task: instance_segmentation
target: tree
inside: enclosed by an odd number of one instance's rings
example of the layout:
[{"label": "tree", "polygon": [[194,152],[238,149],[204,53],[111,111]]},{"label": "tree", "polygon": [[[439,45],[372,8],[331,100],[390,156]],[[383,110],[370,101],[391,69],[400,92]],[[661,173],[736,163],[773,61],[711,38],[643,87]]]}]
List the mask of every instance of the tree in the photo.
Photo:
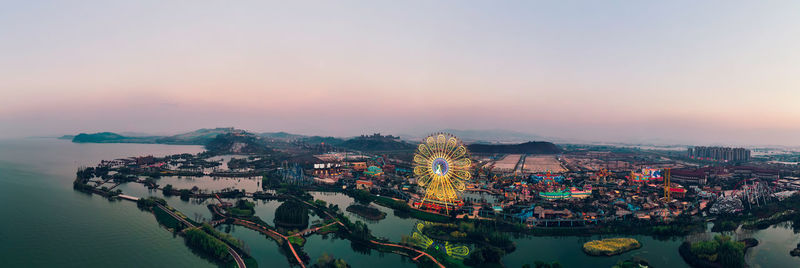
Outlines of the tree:
[{"label": "tree", "polygon": [[732,268],[744,267],[744,243],[740,242],[731,241],[729,236],[727,240],[720,244],[718,251],[718,258],[720,263],[725,267],[734,267]]},{"label": "tree", "polygon": [[322,253],[324,254],[318,258],[317,263],[312,266],[312,267],[319,268],[344,268],[351,267],[342,259],[337,259],[333,257],[333,256],[326,253]]},{"label": "tree", "polygon": [[162,192],[165,196],[170,196],[172,191],[173,191],[173,186],[171,184],[167,184],[167,185],[163,187]]}]

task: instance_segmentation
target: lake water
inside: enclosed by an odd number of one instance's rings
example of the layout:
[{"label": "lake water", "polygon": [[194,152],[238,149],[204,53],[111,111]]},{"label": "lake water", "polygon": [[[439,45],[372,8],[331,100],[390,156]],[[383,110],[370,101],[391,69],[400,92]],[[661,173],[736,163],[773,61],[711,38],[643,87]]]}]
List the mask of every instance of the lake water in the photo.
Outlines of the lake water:
[{"label": "lake water", "polygon": [[[178,153],[196,153],[202,151],[202,147],[138,144],[77,144],[57,139],[26,139],[22,140],[0,140],[0,212],[3,217],[0,221],[0,266],[7,267],[209,267],[216,266],[194,254],[183,244],[183,240],[158,225],[152,214],[141,211],[131,202],[123,201],[110,202],[104,198],[74,191],[71,186],[78,166],[93,166],[101,160],[151,154],[159,156]],[[591,257],[582,253],[581,246],[587,240],[617,236],[609,235],[588,237],[516,237],[517,250],[502,259],[506,267],[518,267],[538,261],[558,261],[568,267],[609,267],[618,261],[635,256],[645,258],[657,267],[686,267],[676,250],[683,239],[659,240],[645,236],[633,236],[644,244],[642,248],[615,257]],[[747,252],[747,261],[753,267],[800,267],[800,258],[790,256],[789,252],[800,240],[800,235],[794,233],[788,223],[782,223],[764,230],[743,234],[758,239],[761,244]],[[325,252],[344,259],[354,267],[380,266],[385,267],[416,267],[415,263],[405,257],[373,251],[367,254],[353,250],[349,241],[316,235],[309,237],[304,249],[314,261]],[[219,229],[228,232],[244,241],[261,267],[289,267],[288,261],[275,242],[256,232],[241,227],[221,225]],[[396,242],[404,235],[411,235],[417,220],[400,218],[387,208],[377,207],[388,215],[385,220],[368,221],[346,211],[351,219],[365,221],[376,237],[385,237]],[[216,200],[181,200],[177,197],[167,197],[169,204],[193,219],[211,219],[211,214],[205,206]],[[256,214],[270,224],[280,202],[256,200]],[[352,198],[337,193],[312,193],[313,197],[338,205],[343,210],[353,202]],[[163,197],[160,192],[150,191],[140,184],[129,183],[118,186],[126,195]],[[210,185],[217,187],[223,182],[212,180]],[[319,218],[312,215],[311,221]]]}]

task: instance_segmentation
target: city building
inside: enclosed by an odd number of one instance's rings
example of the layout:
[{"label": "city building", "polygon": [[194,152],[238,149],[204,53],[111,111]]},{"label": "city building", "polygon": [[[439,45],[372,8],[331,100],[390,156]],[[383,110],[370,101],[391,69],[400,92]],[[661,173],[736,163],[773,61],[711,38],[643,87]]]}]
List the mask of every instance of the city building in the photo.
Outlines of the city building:
[{"label": "city building", "polygon": [[671,171],[671,181],[684,184],[690,184],[703,185],[707,183],[707,174],[702,170],[698,170],[675,169]]},{"label": "city building", "polygon": [[708,160],[728,162],[748,162],[751,158],[751,154],[750,150],[743,148],[717,147],[709,147],[700,146],[692,148],[688,148],[688,154],[690,158],[704,160]]},{"label": "city building", "polygon": [[370,189],[373,185],[373,183],[372,181],[364,180],[357,180],[356,183],[356,189],[362,190],[366,190]]}]

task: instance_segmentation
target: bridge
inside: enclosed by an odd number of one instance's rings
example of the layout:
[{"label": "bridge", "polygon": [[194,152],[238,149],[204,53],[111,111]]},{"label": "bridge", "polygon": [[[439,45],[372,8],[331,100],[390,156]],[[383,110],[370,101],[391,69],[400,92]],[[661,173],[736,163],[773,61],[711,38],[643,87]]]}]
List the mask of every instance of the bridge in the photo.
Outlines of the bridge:
[{"label": "bridge", "polygon": [[312,228],[310,228],[306,229],[302,231],[300,231],[294,234],[289,236],[289,237],[296,236],[303,236],[311,234],[319,230],[320,229],[324,228],[337,223],[338,222],[332,222],[326,225]]}]

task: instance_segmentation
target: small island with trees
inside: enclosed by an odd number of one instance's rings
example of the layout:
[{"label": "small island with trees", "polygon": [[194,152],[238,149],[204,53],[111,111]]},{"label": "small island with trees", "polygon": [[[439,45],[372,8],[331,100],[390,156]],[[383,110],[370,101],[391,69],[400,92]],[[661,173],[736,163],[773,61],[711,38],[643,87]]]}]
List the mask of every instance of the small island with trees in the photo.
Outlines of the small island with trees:
[{"label": "small island with trees", "polygon": [[354,204],[347,207],[346,211],[354,213],[369,220],[376,221],[380,220],[385,219],[386,215],[387,214],[375,208],[364,205],[358,204]]},{"label": "small island with trees", "polygon": [[684,242],[679,248],[680,254],[685,261],[693,267],[710,268],[717,268],[728,267],[732,268],[741,267],[746,267],[746,265],[744,257],[746,250],[757,245],[758,241],[752,238],[739,241],[732,240],[731,236],[717,235],[712,240],[695,242]]},{"label": "small island with trees", "polygon": [[635,239],[631,238],[610,238],[608,239],[596,240],[584,243],[583,246],[583,251],[589,255],[596,256],[611,256],[620,254],[642,247],[639,241]]}]

